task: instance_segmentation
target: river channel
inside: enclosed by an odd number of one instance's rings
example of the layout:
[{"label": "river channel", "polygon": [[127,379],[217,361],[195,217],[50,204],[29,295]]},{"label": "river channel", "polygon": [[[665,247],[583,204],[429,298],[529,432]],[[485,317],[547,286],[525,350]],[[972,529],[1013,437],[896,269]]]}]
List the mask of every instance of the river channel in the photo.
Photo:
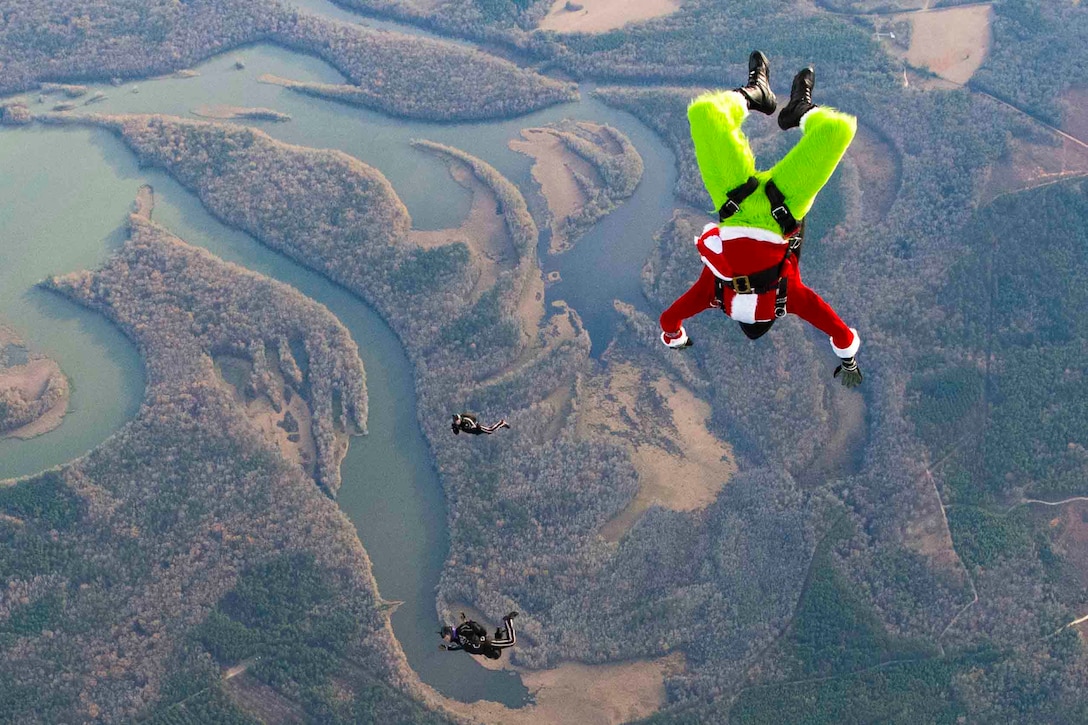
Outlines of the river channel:
[{"label": "river channel", "polygon": [[[411,368],[400,341],[384,321],[358,297],[214,219],[194,196],[161,171],[142,168],[120,140],[100,129],[32,126],[0,132],[0,313],[32,347],[55,358],[73,383],[72,410],[59,429],[31,441],[0,441],[0,478],[23,476],[70,461],[102,442],[136,413],[144,389],[143,366],[133,345],[103,318],[34,286],[47,275],[97,267],[124,240],[124,222],[138,187],[146,182],[156,188],[155,220],[191,244],[293,286],[328,307],[350,330],[365,364],[370,405],[369,436],[353,439],[343,466],[339,505],[357,527],[384,599],[404,601],[391,620],[409,662],[423,680],[445,694],[467,702],[486,698],[517,707],[528,694],[516,674],[490,671],[437,649],[435,589],[448,549],[445,499],[416,415],[445,415],[446,411],[418,411]],[[548,300],[565,299],[582,317],[597,356],[613,334],[618,320],[611,303],[617,298],[647,310],[638,277],[653,245],[651,235],[667,221],[673,207],[674,159],[662,142],[633,117],[588,97],[512,120],[489,123],[441,124],[405,121],[256,82],[264,72],[303,81],[343,82],[341,75],[322,61],[267,44],[228,52],[196,67],[200,75],[91,87],[108,98],[72,113],[158,113],[189,117],[198,106],[225,105],[272,108],[292,115],[288,123],[247,122],[288,143],[343,150],[384,172],[408,208],[418,229],[456,227],[469,209],[470,195],[450,178],[441,160],[410,147],[409,140],[422,137],[460,148],[490,163],[530,195],[530,160],[506,147],[521,129],[570,118],[607,123],[627,134],[643,156],[646,175],[633,197],[589,231],[570,252],[555,258],[542,255],[544,270],[558,270],[564,281],[547,289]],[[307,10],[343,19],[354,17],[323,0],[302,0]],[[58,100],[26,94],[32,112],[45,110]]]}]

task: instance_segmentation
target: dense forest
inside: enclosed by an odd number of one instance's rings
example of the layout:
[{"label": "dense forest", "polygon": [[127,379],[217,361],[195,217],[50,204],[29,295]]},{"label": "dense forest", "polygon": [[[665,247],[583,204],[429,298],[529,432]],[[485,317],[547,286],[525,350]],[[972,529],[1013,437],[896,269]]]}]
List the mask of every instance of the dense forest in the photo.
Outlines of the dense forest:
[{"label": "dense forest", "polygon": [[[1072,2],[997,1],[992,53],[967,89],[902,88],[896,61],[875,41],[866,19],[835,16],[795,2],[685,2],[674,15],[603,34],[566,36],[531,31],[550,3],[509,0],[445,0],[429,10],[398,0],[344,0],[349,5],[491,43],[540,68],[619,85],[597,90],[600,99],[635,114],[667,142],[678,158],[678,206],[644,271],[645,293],[655,309],[670,303],[699,273],[690,240],[705,224],[707,203],[690,149],[685,108],[700,86],[734,86],[743,79],[743,59],[756,41],[774,59],[774,87],[784,94],[793,68],[812,61],[818,68],[816,99],[859,115],[860,137],[808,218],[804,276],[861,334],[862,392],[845,392],[829,377],[835,361],[822,336],[787,318],[755,345],[711,311],[689,323],[696,346],[680,354],[660,349],[654,320],[633,310],[606,354],[594,361],[575,309],[544,308],[534,221],[518,189],[487,164],[453,148],[425,145],[464,163],[495,193],[516,255],[491,288],[474,295],[472,258],[459,243],[425,250],[409,243],[410,217],[380,172],[339,153],[287,146],[246,128],[155,117],[94,118],[119,132],[144,162],[166,168],[222,220],[340,282],[375,306],[403,340],[415,369],[420,416],[449,502],[450,549],[437,596],[440,611],[468,602],[490,617],[521,610],[517,663],[540,668],[573,658],[594,663],[684,653],[686,667],[668,678],[665,709],[650,722],[1074,722],[1088,717],[1088,659],[1073,621],[1088,610],[1082,512],[1034,503],[1084,494],[1085,454],[1083,249],[1084,181],[1071,180],[982,202],[991,168],[1010,159],[1012,141],[1047,132],[977,89],[1052,123],[1059,119],[1059,98],[1083,66],[1084,7]],[[17,656],[5,665],[7,713],[27,713],[39,687],[45,721],[84,694],[71,678],[42,683],[23,662],[55,673],[83,646],[106,674],[90,702],[104,711],[199,719],[208,707],[224,722],[245,722],[217,669],[253,661],[243,678],[273,689],[316,720],[429,717],[404,695],[384,653],[393,650],[353,539],[312,485],[268,451],[225,463],[214,483],[193,456],[255,444],[237,409],[206,391],[224,389],[213,360],[220,335],[238,335],[230,354],[290,367],[291,332],[268,338],[234,319],[202,328],[174,318],[188,305],[142,261],[175,256],[151,245],[120,252],[136,271],[126,275],[117,261],[69,288],[125,326],[154,366],[167,364],[153,341],[170,334],[205,352],[201,370],[149,384],[164,391],[124,433],[77,465],[4,490],[7,534],[18,591],[2,627]],[[30,9],[4,8],[0,86],[20,89],[40,78],[74,79],[178,67],[237,43],[268,39],[324,57],[357,85],[330,90],[394,115],[422,115],[379,75],[385,62],[410,66],[421,58],[323,20],[281,15],[270,2],[177,4],[86,3],[88,23],[40,22]],[[598,535],[635,497],[641,479],[619,441],[583,434],[577,423],[587,382],[622,365],[683,381],[712,411],[706,426],[737,452],[738,470],[711,505],[690,513],[653,507],[615,544]],[[477,54],[427,46],[429,68],[479,63],[505,80],[442,89],[445,119],[511,115],[571,97],[571,87]],[[178,618],[156,623],[129,612],[157,610],[156,566],[136,567],[134,526],[171,557],[218,556],[216,574],[164,608]],[[176,511],[181,482],[191,475],[196,490],[252,486],[263,498],[207,536],[193,523],[224,515],[202,493]],[[449,435],[444,414],[464,407],[512,421],[502,438],[467,442]],[[281,518],[241,555],[233,535],[267,518],[273,495],[305,502],[277,517],[321,516],[325,527],[299,533]],[[344,704],[329,685],[345,646],[365,650],[371,678]],[[782,156],[797,136],[754,118],[747,125],[762,168]],[[134,643],[159,626],[170,646],[104,653],[101,634],[116,623]],[[634,420],[659,420],[663,401],[648,389],[626,413]],[[329,360],[345,390],[358,394],[356,371],[339,346]],[[301,537],[282,556],[256,555],[272,536]],[[287,566],[318,586],[285,593],[281,576]],[[76,612],[91,628],[58,642],[42,633],[67,630]],[[132,473],[152,444],[176,457]],[[135,240],[162,237],[162,230],[137,222]],[[331,530],[341,547],[336,554],[314,548]],[[99,557],[76,557],[94,540],[110,542]],[[517,102],[500,103],[502,82],[519,89]],[[145,308],[125,301],[136,291],[157,301]],[[201,434],[179,443],[178,421]],[[137,324],[163,315],[160,332]],[[145,492],[131,484],[136,474],[153,482]]]}]

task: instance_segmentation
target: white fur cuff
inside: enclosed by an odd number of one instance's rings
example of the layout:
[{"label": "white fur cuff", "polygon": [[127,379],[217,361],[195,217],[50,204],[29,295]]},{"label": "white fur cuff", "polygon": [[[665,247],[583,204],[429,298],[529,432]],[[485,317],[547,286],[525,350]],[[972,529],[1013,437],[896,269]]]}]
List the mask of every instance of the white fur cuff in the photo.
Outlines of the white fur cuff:
[{"label": "white fur cuff", "polygon": [[674,339],[669,339],[665,337],[665,333],[662,333],[661,337],[662,343],[671,348],[680,348],[687,344],[689,339],[685,329],[682,325],[680,331],[680,336]]},{"label": "white fur cuff", "polygon": [[855,328],[849,328],[853,334],[853,341],[847,348],[839,348],[835,346],[833,338],[829,338],[833,349],[836,355],[841,358],[846,359],[855,356],[860,347],[860,336]]}]

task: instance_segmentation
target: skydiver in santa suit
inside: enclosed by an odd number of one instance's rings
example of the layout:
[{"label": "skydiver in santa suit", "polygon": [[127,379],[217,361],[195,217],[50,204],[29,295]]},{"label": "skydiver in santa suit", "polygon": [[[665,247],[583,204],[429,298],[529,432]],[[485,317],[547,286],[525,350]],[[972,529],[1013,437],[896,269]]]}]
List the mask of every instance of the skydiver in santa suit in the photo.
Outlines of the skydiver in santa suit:
[{"label": "skydiver in santa suit", "polygon": [[833,351],[841,360],[833,375],[849,388],[863,380],[855,357],[861,342],[856,330],[846,325],[832,308],[801,280],[796,246],[791,250],[791,240],[799,240],[800,223],[843,156],[856,131],[856,118],[812,102],[813,68],[804,68],[794,78],[789,102],[778,115],[778,125],[784,130],[799,127],[803,133],[797,144],[769,171],[756,171],[754,156],[740,127],[751,109],[770,116],[778,107],[770,87],[768,58],[756,50],[750,55],[748,84],[736,90],[705,92],[689,104],[688,115],[699,169],[704,183],[718,211],[719,224],[708,224],[695,242],[704,265],[700,278],[660,316],[661,342],[673,349],[692,345],[682,321],[714,306],[736,321],[750,340],[762,336],[777,318],[789,313],[799,316],[829,336]]}]

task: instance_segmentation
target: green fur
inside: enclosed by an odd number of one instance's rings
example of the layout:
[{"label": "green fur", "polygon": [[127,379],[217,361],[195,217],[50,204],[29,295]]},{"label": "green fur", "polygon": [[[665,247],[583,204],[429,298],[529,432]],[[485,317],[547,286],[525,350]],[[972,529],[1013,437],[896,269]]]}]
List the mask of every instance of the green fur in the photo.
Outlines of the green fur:
[{"label": "green fur", "polygon": [[704,183],[717,210],[726,200],[728,191],[740,185],[753,175],[760,179],[761,186],[726,223],[730,226],[748,226],[775,232],[781,231],[770,213],[771,207],[762,184],[771,177],[786,197],[786,203],[798,221],[807,214],[820,190],[831,176],[857,131],[854,117],[826,107],[817,107],[805,115],[803,136],[780,162],[768,171],[756,171],[754,156],[741,128],[748,109],[746,99],[735,91],[716,91],[702,94],[689,105],[688,114],[697,160]]}]

